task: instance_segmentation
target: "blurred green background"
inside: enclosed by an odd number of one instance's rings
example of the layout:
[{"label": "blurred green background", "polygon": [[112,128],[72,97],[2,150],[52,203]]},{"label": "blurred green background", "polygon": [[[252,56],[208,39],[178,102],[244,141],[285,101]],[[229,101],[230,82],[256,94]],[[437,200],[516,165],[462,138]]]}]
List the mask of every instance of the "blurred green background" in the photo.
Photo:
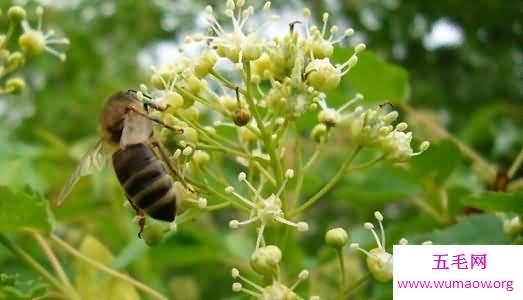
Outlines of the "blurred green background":
[{"label": "blurred green background", "polygon": [[[388,77],[365,76],[357,86],[368,86],[370,91],[377,93],[377,100],[387,100],[387,91],[398,89],[409,93],[408,106],[397,105],[400,112],[415,109],[477,151],[487,161],[503,170],[509,167],[523,146],[523,1],[477,1],[347,0],[318,0],[312,1],[274,1],[273,6],[289,22],[301,17],[302,6],[310,6],[318,21],[323,11],[331,12],[333,23],[353,27],[357,33],[350,43],[365,42],[368,49],[381,58],[376,68],[367,71],[379,73],[390,66],[383,62],[395,64],[409,73],[396,86],[388,87]],[[27,79],[30,87],[23,95],[0,97],[0,185],[22,188],[26,186],[50,199],[54,199],[79,158],[96,137],[99,113],[106,97],[116,91],[136,87],[147,79],[149,65],[168,61],[181,35],[204,29],[201,15],[207,2],[199,0],[104,1],[86,0],[0,1],[3,11],[11,4],[25,4],[29,8],[41,4],[46,6],[45,24],[64,33],[71,41],[65,64],[49,56],[35,58],[22,73]],[[452,141],[437,141],[441,136],[425,123],[416,121],[415,115],[404,113],[402,118],[410,120],[418,138],[433,140],[434,146],[426,155],[413,160],[411,168],[380,165],[367,172],[355,173],[345,180],[307,217],[312,229],[299,243],[289,245],[284,258],[291,279],[303,267],[314,268],[333,259],[333,254],[322,245],[325,229],[335,226],[351,227],[352,239],[372,241],[358,226],[371,218],[373,210],[385,211],[388,240],[395,241],[404,236],[420,241],[426,238],[449,243],[509,243],[513,242],[502,230],[501,221],[490,214],[466,216],[466,197],[490,189],[492,182],[485,182],[475,167]],[[60,208],[52,208],[58,222],[57,232],[76,246],[88,234],[96,237],[118,258],[114,264],[175,299],[232,299],[230,268],[249,255],[250,236],[227,230],[228,213],[201,216],[159,247],[148,249],[136,237],[136,224],[131,223],[132,212],[122,207],[124,197],[109,167],[101,174],[81,180],[68,202]],[[0,246],[0,273],[17,273],[27,280],[35,276]],[[443,188],[448,197],[451,215],[442,219],[419,205],[419,199],[436,202]],[[357,294],[357,299],[391,299],[391,285],[372,283]],[[313,292],[326,291],[334,279],[319,274],[329,273],[327,264],[311,279]],[[309,194],[325,181],[319,171],[306,178]],[[12,235],[38,258],[43,257],[29,239]],[[321,165],[328,173],[338,161],[339,155],[333,150],[331,157]],[[359,91],[344,91],[347,84],[331,96],[334,103],[344,101],[347,94]],[[354,260],[354,273],[359,273],[363,267],[360,260]],[[373,56],[361,65],[372,67]],[[363,70],[348,77],[369,74]],[[74,274],[75,264],[65,264]],[[515,192],[522,186],[514,183]],[[516,183],[522,171],[514,176]]]}]

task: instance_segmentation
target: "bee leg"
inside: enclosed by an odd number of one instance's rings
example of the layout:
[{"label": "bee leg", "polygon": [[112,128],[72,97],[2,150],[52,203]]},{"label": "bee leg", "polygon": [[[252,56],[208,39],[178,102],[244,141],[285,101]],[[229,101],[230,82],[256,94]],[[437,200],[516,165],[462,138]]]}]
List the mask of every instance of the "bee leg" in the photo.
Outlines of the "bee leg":
[{"label": "bee leg", "polygon": [[143,211],[144,210],[139,210],[138,217],[139,217],[138,221],[139,227],[140,229],[138,234],[138,238],[142,239],[142,233],[143,233],[146,221],[145,215]]},{"label": "bee leg", "polygon": [[183,134],[183,129],[174,127],[164,123],[163,121],[157,118],[152,117],[139,111],[132,107],[128,107],[127,110],[128,111],[132,111],[137,114],[146,118],[170,130],[171,130],[177,134]]},{"label": "bee leg", "polygon": [[138,223],[140,230],[138,234],[138,238],[142,239],[141,238],[145,225],[145,215],[144,211],[136,206],[128,196],[127,198],[132,208],[135,210],[137,218],[138,218]]}]

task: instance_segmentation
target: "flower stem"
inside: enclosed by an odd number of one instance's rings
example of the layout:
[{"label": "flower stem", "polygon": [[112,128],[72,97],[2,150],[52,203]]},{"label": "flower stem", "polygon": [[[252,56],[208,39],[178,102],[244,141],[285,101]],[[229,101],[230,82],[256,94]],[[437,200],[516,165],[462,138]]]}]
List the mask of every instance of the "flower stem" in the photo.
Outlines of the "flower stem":
[{"label": "flower stem", "polygon": [[508,176],[509,178],[513,178],[516,173],[523,162],[523,147],[512,164],[508,172]]},{"label": "flower stem", "polygon": [[2,234],[0,234],[0,243],[2,244],[28,266],[30,267],[39,274],[50,284],[65,295],[68,295],[68,298],[77,300],[80,299],[77,295],[60,283],[60,281],[56,278],[26,252],[15,243],[10,240]]},{"label": "flower stem", "polygon": [[[260,130],[265,147],[271,159],[272,166],[275,176],[277,186],[281,185],[283,181],[283,175],[281,163],[280,158],[276,150],[272,141],[271,133],[266,130],[265,125],[261,117],[259,112],[256,107],[252,93],[251,75],[251,71],[250,62],[244,62],[244,79],[246,87],[246,93],[245,97],[250,110],[255,118],[259,130]],[[282,210],[286,213],[287,202],[282,199]]]},{"label": "flower stem", "polygon": [[107,273],[107,274],[120,279],[134,286],[138,289],[148,294],[155,299],[163,300],[167,300],[167,298],[151,288],[144,284],[130,277],[100,263],[84,255],[80,252],[55,235],[51,235],[51,239],[58,245],[64,249],[67,252],[77,258],[91,265],[101,271]]},{"label": "flower stem", "polygon": [[290,213],[288,217],[293,217],[307,209],[313,205],[335,186],[338,181],[342,178],[351,163],[360,151],[361,151],[362,147],[358,145],[352,154],[345,159],[341,166],[333,177],[315,194],[299,207]]},{"label": "flower stem", "polygon": [[339,262],[341,276],[340,281],[340,291],[343,291],[346,281],[346,274],[344,258],[342,248],[339,248],[336,250]]},{"label": "flower stem", "polygon": [[349,296],[355,292],[364,284],[370,279],[370,273],[368,273],[362,277],[357,281],[353,284],[342,291],[335,299],[338,300],[343,300],[348,298],[348,296]]},{"label": "flower stem", "polygon": [[438,124],[431,118],[425,114],[416,110],[407,104],[403,104],[401,107],[414,119],[420,123],[426,126],[432,133],[441,138],[445,138],[449,140],[458,146],[464,155],[474,162],[478,164],[483,172],[485,172],[491,182],[495,180],[497,172],[496,168],[488,162],[478,153],[472,148],[454,136],[445,129]]},{"label": "flower stem", "polygon": [[60,279],[65,286],[73,291],[75,291],[70,281],[58,259],[49,244],[38,232],[34,231],[30,231],[31,234],[34,240],[37,242],[48,258],[53,268]]}]

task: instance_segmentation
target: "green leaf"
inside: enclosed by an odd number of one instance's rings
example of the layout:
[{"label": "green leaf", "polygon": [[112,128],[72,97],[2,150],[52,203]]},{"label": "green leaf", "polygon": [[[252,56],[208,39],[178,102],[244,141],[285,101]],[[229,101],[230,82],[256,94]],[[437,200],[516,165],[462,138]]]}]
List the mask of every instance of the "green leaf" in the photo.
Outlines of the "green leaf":
[{"label": "green leaf", "polygon": [[[392,64],[386,62],[373,52],[367,50],[358,55],[358,63],[343,79],[340,87],[328,96],[340,97],[347,100],[349,96],[347,91],[363,94],[366,102],[381,103],[388,101],[393,104],[396,105],[406,102],[410,95],[410,90],[408,72],[404,69],[396,65]],[[335,50],[334,61],[339,62],[346,61],[352,54],[353,50],[345,48],[339,48]]]},{"label": "green leaf", "polygon": [[14,275],[10,274],[0,273],[0,300],[27,300],[34,299],[42,297],[45,293],[48,286],[44,283],[38,280],[20,281],[18,274]]},{"label": "green leaf", "polygon": [[[106,274],[100,272],[91,265],[82,261],[78,261],[76,265],[77,277],[76,275],[75,284],[79,293],[83,299],[89,300],[102,299],[130,300],[141,299],[133,286],[126,282],[116,278],[110,277]],[[112,262],[114,258],[111,252],[98,240],[91,236],[86,236],[83,241],[80,247],[80,252],[102,264],[109,266]],[[92,286],[96,282],[96,289]]]},{"label": "green leaf", "polygon": [[520,191],[511,193],[493,192],[485,192],[478,195],[471,195],[461,200],[466,205],[485,210],[491,212],[513,212],[523,214],[523,191]]},{"label": "green leaf", "polygon": [[0,186],[0,231],[5,232],[14,231],[26,228],[31,228],[47,232],[52,231],[54,224],[54,218],[51,213],[48,201],[44,199],[36,194],[30,194],[4,186]]},{"label": "green leaf", "polygon": [[411,164],[414,175],[421,179],[432,178],[436,184],[442,184],[449,177],[459,164],[461,159],[461,153],[458,147],[453,143],[447,140],[443,140],[434,144],[422,155],[413,158]]},{"label": "green leaf", "polygon": [[420,188],[416,182],[416,179],[403,169],[392,165],[385,164],[371,168],[366,172],[356,171],[347,176],[342,184],[334,192],[335,198],[351,201],[356,201],[359,203],[378,203],[398,200],[415,194],[419,192]]},{"label": "green leaf", "polygon": [[414,238],[418,242],[425,240],[430,240],[434,242],[434,244],[451,245],[473,245],[508,244],[509,241],[503,230],[502,221],[496,216],[488,214],[478,214],[463,218],[456,224],[440,230],[436,230],[431,233],[428,233]]}]

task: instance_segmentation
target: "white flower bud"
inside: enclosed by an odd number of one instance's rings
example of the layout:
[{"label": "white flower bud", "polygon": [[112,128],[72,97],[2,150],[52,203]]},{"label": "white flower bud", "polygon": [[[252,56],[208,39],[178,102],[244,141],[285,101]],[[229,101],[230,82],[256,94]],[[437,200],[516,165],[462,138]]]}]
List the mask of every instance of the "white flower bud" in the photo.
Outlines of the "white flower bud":
[{"label": "white flower bud", "polygon": [[408,240],[404,238],[401,238],[399,242],[399,245],[408,245]]},{"label": "white flower bud", "polygon": [[384,219],[382,214],[380,213],[382,212],[377,211],[376,210],[374,214],[375,218],[379,221],[382,222],[383,220]]},{"label": "white flower bud", "polygon": [[402,122],[396,125],[396,130],[401,132],[405,131],[408,127],[408,124],[404,122]]},{"label": "white flower bud", "polygon": [[357,54],[365,50],[366,49],[366,45],[362,43],[361,43],[357,45],[356,45],[355,49],[355,53]]},{"label": "white flower bud", "polygon": [[325,241],[328,246],[338,249],[343,247],[347,244],[348,240],[348,235],[346,231],[342,228],[336,228],[328,230],[325,236]]},{"label": "white flower bud", "polygon": [[288,178],[293,178],[294,176],[294,170],[292,169],[287,169],[285,173],[285,177]]},{"label": "white flower bud", "polygon": [[297,226],[298,231],[303,232],[308,231],[309,227],[309,225],[305,222],[299,222],[298,221]]},{"label": "white flower bud", "polygon": [[352,243],[351,242],[350,247],[352,250],[356,250],[359,249],[360,245],[359,247],[359,243]]},{"label": "white flower bud", "polygon": [[232,193],[234,191],[234,187],[230,186],[229,186],[225,188],[225,192],[230,193]]},{"label": "white flower bud", "polygon": [[231,272],[232,278],[234,278],[235,279],[239,277],[240,273],[238,269],[237,268],[233,268]]},{"label": "white flower bud", "polygon": [[200,197],[198,200],[198,204],[197,202],[199,208],[201,209],[205,209],[203,208],[207,207],[207,199],[205,198]]},{"label": "white flower bud", "polygon": [[364,222],[364,227],[365,229],[370,230],[374,229],[374,225],[372,223],[368,222],[366,222],[365,224]]},{"label": "white flower bud", "polygon": [[234,284],[233,282],[232,289],[235,292],[240,292],[242,289],[242,284],[238,282],[235,282]]},{"label": "white flower bud", "polygon": [[303,270],[299,273],[298,278],[301,280],[306,280],[308,279],[310,274],[308,270]]},{"label": "white flower bud", "polygon": [[238,176],[238,179],[240,182],[245,180],[247,176],[245,172],[240,172]]},{"label": "white flower bud", "polygon": [[229,223],[229,227],[232,229],[236,229],[239,228],[239,221],[237,220],[231,220]]},{"label": "white flower bud", "polygon": [[188,156],[192,154],[193,150],[190,146],[187,146],[187,147],[183,149],[182,154],[186,156]]},{"label": "white flower bud", "polygon": [[421,143],[419,149],[420,152],[425,152],[430,147],[430,143],[429,141],[425,141]]}]

